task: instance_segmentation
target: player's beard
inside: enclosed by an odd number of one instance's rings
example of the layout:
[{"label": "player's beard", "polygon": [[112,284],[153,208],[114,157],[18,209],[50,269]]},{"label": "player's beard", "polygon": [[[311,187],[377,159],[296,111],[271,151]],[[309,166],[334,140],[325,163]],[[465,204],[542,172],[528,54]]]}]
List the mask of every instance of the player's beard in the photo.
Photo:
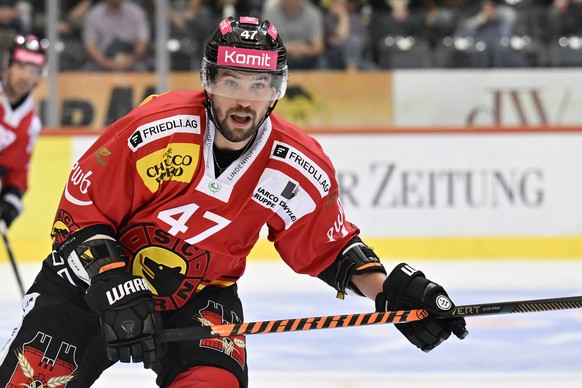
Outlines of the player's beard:
[{"label": "player's beard", "polygon": [[[242,142],[250,139],[254,135],[258,128],[259,122],[256,112],[250,109],[240,108],[236,108],[227,110],[221,118],[217,120],[218,128],[221,134],[229,141],[235,143]],[[244,116],[249,117],[243,127],[238,126],[233,122],[232,115]],[[218,116],[220,117],[220,112],[215,112],[215,117]]]}]

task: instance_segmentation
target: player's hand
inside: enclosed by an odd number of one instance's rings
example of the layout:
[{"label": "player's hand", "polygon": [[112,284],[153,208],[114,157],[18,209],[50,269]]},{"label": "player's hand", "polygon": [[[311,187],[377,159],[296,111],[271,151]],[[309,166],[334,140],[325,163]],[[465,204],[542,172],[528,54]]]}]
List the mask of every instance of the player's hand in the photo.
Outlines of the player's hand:
[{"label": "player's hand", "polygon": [[430,351],[447,339],[452,333],[462,340],[468,335],[464,318],[460,317],[452,318],[447,318],[454,310],[455,306],[441,286],[427,279],[422,272],[414,269],[406,264],[402,263],[395,267],[384,282],[382,291],[376,297],[376,312],[425,308],[429,313],[428,317],[419,321],[394,325],[410,342],[425,352]]},{"label": "player's hand", "polygon": [[112,361],[131,362],[143,362],[145,368],[150,368],[159,360],[160,350],[159,336],[162,326],[160,314],[155,309],[155,304],[152,295],[144,279],[120,270],[110,270],[93,278],[91,284],[86,293],[85,299],[91,309],[99,315],[103,334],[106,344],[107,358]]},{"label": "player's hand", "polygon": [[5,222],[6,227],[9,227],[22,211],[22,203],[19,197],[12,193],[6,193],[0,200],[0,219]]}]

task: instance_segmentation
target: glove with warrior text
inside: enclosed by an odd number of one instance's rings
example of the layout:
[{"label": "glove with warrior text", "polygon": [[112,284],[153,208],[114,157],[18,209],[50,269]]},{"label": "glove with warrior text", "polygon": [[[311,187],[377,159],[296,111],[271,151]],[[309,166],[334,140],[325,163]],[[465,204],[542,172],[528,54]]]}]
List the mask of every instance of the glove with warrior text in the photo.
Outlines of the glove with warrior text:
[{"label": "glove with warrior text", "polygon": [[421,308],[428,310],[429,316],[419,321],[396,324],[396,328],[413,344],[425,352],[428,352],[450,337],[451,332],[460,339],[464,339],[468,334],[465,321],[463,317],[447,318],[454,310],[455,306],[448,296],[443,287],[427,279],[423,273],[414,269],[403,262],[395,267],[383,283],[383,291],[378,294],[375,301],[376,305],[376,311],[380,312],[398,310],[405,310]]},{"label": "glove with warrior text", "polygon": [[5,222],[7,229],[11,225],[14,220],[18,217],[22,210],[22,202],[20,198],[16,194],[10,193],[6,193],[0,200],[0,219]]},{"label": "glove with warrior text", "polygon": [[151,368],[159,358],[160,350],[159,336],[162,326],[161,316],[155,309],[155,302],[145,280],[124,271],[116,270],[109,270],[93,278],[90,287],[86,290],[85,299],[91,309],[100,316],[102,331],[106,344],[107,358],[112,361],[131,362],[143,362],[145,368]]}]

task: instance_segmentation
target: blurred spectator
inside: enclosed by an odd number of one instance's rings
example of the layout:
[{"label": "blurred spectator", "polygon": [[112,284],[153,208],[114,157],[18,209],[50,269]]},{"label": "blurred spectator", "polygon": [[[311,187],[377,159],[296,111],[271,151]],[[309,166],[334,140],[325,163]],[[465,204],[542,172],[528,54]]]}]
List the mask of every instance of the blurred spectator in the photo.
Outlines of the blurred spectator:
[{"label": "blurred spectator", "polygon": [[471,13],[475,10],[464,0],[431,0],[428,5],[425,17],[425,25],[427,33],[426,35],[432,47],[436,46],[445,37],[453,36],[461,20]]},{"label": "blurred spectator", "polygon": [[124,0],[102,0],[89,10],[83,32],[83,40],[88,57],[88,62],[85,66],[85,70],[94,71],[98,70],[113,71],[149,71],[151,67],[147,56],[149,47],[150,27],[145,12],[142,7],[135,3]]},{"label": "blurred spectator", "polygon": [[271,21],[275,26],[284,42],[287,49],[287,60],[289,69],[294,69],[305,70],[318,68],[320,56],[324,51],[323,20],[323,13],[319,8],[307,0],[281,0],[271,5],[265,4],[261,18]]},{"label": "blurred spectator", "polygon": [[476,13],[468,17],[459,24],[457,31],[459,35],[473,36],[477,35],[488,36],[488,35],[498,37],[508,36],[512,34],[517,16],[515,10],[508,6],[498,4],[493,0],[485,0],[480,2],[480,6]]},{"label": "blurred spectator", "polygon": [[68,38],[81,39],[81,33],[86,17],[91,6],[91,0],[61,0],[60,7],[61,5],[61,10],[59,17],[58,32],[61,38]]},{"label": "blurred spectator", "polygon": [[387,35],[398,36],[396,35],[407,36],[418,36],[423,34],[424,28],[424,18],[423,11],[417,8],[411,9],[409,0],[386,0],[387,8],[375,8],[372,16],[371,27],[374,35],[377,39],[381,39]]},{"label": "blurred spectator", "polygon": [[[81,33],[85,20],[85,18],[91,6],[91,0],[60,0],[59,20],[57,28],[60,39],[81,39]],[[45,7],[46,1],[38,1],[38,5],[35,2],[34,13],[32,24],[32,32],[38,36],[45,36],[47,19]]]},{"label": "blurred spectator", "polygon": [[[416,7],[412,8],[409,0],[385,0],[385,6],[375,5],[369,25],[369,29],[373,45],[373,59],[382,67],[426,67],[430,61],[430,57],[425,46],[424,9]],[[396,62],[402,62],[402,65],[395,66]],[[420,57],[427,57],[426,61]]]},{"label": "blurred spectator", "polygon": [[365,14],[362,14],[362,10],[355,1],[345,0],[330,0],[324,13],[324,25],[325,47],[324,59],[322,64],[322,68],[333,69],[362,70],[369,70],[375,68],[374,63],[366,58],[366,48],[369,47],[371,41],[368,29],[365,23]]},{"label": "blurred spectator", "polygon": [[441,2],[432,1],[426,17],[428,36],[432,37],[430,43],[434,53],[434,67],[519,67],[526,66],[526,53],[523,49],[525,44],[521,45],[512,43],[518,19],[518,11],[504,1],[484,0],[477,2],[462,0],[445,0]]},{"label": "blurred spectator", "polygon": [[203,4],[203,0],[179,0],[173,2],[172,6],[169,11],[171,23],[171,37],[176,40],[178,46],[176,50],[171,56],[171,66],[172,70],[195,70],[199,69],[203,53],[205,41],[213,31],[217,23],[213,22],[212,15],[208,7]]},{"label": "blurred spectator", "polygon": [[326,61],[325,68],[348,68],[353,69],[357,64],[353,61],[349,61],[353,63],[347,63],[349,59],[344,57],[344,53],[347,53],[348,40],[351,33],[349,10],[348,11],[347,0],[331,0],[324,13],[324,21],[325,57]]},{"label": "blurred spectator", "polygon": [[240,16],[259,16],[259,11],[256,7],[254,1],[250,0],[206,0],[206,3],[210,10],[217,25],[221,21],[229,16],[239,17]]},{"label": "blurred spectator", "polygon": [[[59,63],[61,71],[80,70],[87,58],[83,45],[81,36],[86,16],[92,4],[92,0],[60,0],[59,20],[57,27],[59,38],[57,46],[60,52]],[[32,31],[37,37],[46,35],[47,19],[45,7],[46,1],[38,1],[34,7],[34,14],[32,20]]]},{"label": "blurred spectator", "polygon": [[554,67],[578,67],[582,66],[582,53],[581,49],[582,27],[582,0],[552,0],[550,4],[546,4],[547,9],[546,16],[547,23],[545,37],[547,46],[546,65]]},{"label": "blurred spectator", "polygon": [[484,0],[480,2],[480,7],[477,12],[463,20],[459,25],[455,33],[457,35],[471,37],[476,41],[485,43],[482,51],[484,55],[484,67],[514,67],[525,66],[525,62],[520,53],[514,51],[507,45],[502,45],[502,39],[510,37],[513,33],[517,15],[515,10],[509,6],[497,3],[492,0]]},{"label": "blurred spectator", "polygon": [[582,36],[582,0],[554,0],[548,10],[548,30],[550,39],[563,36]]},{"label": "blurred spectator", "polygon": [[0,30],[11,30],[18,34],[24,35],[30,33],[29,27],[25,21],[29,18],[28,15],[24,15],[25,10],[29,4],[28,3],[15,0],[0,0]]}]

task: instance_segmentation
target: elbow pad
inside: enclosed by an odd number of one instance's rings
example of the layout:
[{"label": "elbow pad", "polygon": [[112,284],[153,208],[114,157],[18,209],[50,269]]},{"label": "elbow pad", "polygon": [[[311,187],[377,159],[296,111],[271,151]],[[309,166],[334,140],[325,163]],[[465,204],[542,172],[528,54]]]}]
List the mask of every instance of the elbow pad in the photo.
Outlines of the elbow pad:
[{"label": "elbow pad", "polygon": [[372,249],[365,244],[359,237],[353,237],[340,252],[335,261],[327,268],[318,275],[319,278],[334,288],[338,291],[337,297],[343,299],[346,292],[351,291],[356,294],[362,296],[364,296],[351,281],[352,275],[358,275],[370,272],[376,272],[387,273],[384,267]]}]

